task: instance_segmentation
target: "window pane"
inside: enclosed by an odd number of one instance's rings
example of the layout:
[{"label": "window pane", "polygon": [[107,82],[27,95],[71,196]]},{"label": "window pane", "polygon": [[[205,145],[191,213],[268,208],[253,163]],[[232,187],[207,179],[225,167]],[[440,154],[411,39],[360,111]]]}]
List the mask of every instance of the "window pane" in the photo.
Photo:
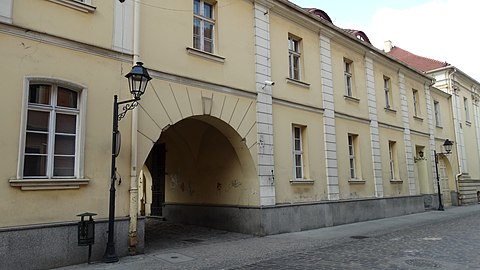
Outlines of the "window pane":
[{"label": "window pane", "polygon": [[46,154],[47,154],[48,144],[48,134],[43,134],[27,132],[26,137],[25,149],[25,153]]},{"label": "window pane", "polygon": [[205,39],[204,42],[204,51],[211,53],[213,53],[213,44],[211,40],[207,39]]},{"label": "window pane", "polygon": [[213,6],[207,3],[204,3],[204,16],[208,18],[213,18]]},{"label": "window pane", "polygon": [[56,116],[56,133],[76,134],[76,115],[72,115],[62,114],[57,113]]},{"label": "window pane", "polygon": [[46,104],[50,104],[50,100],[51,86],[49,85],[30,85],[29,90],[29,103]]},{"label": "window pane", "polygon": [[27,122],[27,130],[34,131],[48,131],[49,125],[49,112],[45,112],[30,110],[28,111]]},{"label": "window pane", "polygon": [[300,140],[296,139],[294,141],[294,150],[299,151],[301,150],[301,144]]},{"label": "window pane", "polygon": [[58,88],[57,101],[57,105],[59,106],[73,108],[77,108],[77,99],[78,93],[74,91],[67,89],[59,87]]},{"label": "window pane", "polygon": [[26,176],[46,176],[47,157],[45,156],[36,155],[34,156],[26,155],[24,159],[24,168],[23,175]]},{"label": "window pane", "polygon": [[194,0],[194,14],[198,14],[199,16],[200,12],[200,0]]},{"label": "window pane", "polygon": [[56,154],[67,155],[74,155],[75,153],[75,137],[73,136],[56,135],[55,138],[55,149],[54,153]]},{"label": "window pane", "polygon": [[301,167],[296,167],[296,177],[297,179],[302,178],[303,178],[302,174],[302,170]]},{"label": "window pane", "polygon": [[295,165],[298,166],[302,166],[302,159],[301,155],[297,155],[299,154],[295,155]]},{"label": "window pane", "polygon": [[204,22],[204,35],[205,39],[209,39],[213,40],[213,24],[206,22]]},{"label": "window pane", "polygon": [[193,44],[194,48],[199,49],[201,49],[201,43],[200,30],[201,24],[200,20],[195,18],[194,20],[193,31]]},{"label": "window pane", "polygon": [[75,158],[73,157],[55,157],[54,162],[54,176],[74,176],[74,168]]},{"label": "window pane", "polygon": [[300,78],[299,73],[300,57],[299,57],[295,55],[293,57],[293,78],[299,80]]}]

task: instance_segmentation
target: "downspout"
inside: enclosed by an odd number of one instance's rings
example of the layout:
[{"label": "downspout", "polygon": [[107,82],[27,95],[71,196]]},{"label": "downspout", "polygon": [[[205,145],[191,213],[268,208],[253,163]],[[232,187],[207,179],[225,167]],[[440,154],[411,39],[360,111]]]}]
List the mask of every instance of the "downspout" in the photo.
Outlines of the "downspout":
[{"label": "downspout", "polygon": [[[129,229],[129,255],[135,255],[138,242],[137,235],[138,198],[138,188],[137,165],[137,151],[138,147],[137,143],[138,115],[138,107],[132,111],[131,126],[131,155],[130,192],[130,201],[129,214],[130,218]],[[134,1],[134,22],[133,52],[133,64],[134,66],[140,59],[140,1]]]}]

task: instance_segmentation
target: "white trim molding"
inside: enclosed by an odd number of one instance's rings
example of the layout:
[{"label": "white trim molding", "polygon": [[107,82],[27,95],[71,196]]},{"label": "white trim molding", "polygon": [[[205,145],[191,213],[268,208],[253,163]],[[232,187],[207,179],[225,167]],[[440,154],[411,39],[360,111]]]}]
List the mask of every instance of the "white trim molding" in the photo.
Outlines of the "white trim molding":
[{"label": "white trim molding", "polygon": [[95,12],[96,8],[96,7],[90,5],[90,1],[88,0],[86,0],[83,2],[75,0],[48,0],[48,1],[61,5],[77,10],[83,12],[87,13],[91,13]]}]

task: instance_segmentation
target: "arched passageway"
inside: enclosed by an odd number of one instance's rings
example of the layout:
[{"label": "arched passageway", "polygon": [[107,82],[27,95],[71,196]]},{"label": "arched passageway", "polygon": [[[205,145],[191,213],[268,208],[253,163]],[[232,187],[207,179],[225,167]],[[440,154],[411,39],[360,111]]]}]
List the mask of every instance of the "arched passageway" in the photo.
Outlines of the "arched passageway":
[{"label": "arched passageway", "polygon": [[[164,130],[152,149],[146,161],[140,176],[139,187],[140,214],[148,216],[163,216],[166,220],[188,224],[205,225],[209,226],[213,223],[222,222],[222,206],[257,206],[259,199],[258,192],[259,186],[254,161],[248,148],[241,136],[226,123],[212,116],[193,116],[180,121]],[[204,213],[198,213],[189,216],[191,206],[205,206]],[[227,228],[231,227],[218,224],[217,228]],[[218,221],[212,221],[212,217]]]}]

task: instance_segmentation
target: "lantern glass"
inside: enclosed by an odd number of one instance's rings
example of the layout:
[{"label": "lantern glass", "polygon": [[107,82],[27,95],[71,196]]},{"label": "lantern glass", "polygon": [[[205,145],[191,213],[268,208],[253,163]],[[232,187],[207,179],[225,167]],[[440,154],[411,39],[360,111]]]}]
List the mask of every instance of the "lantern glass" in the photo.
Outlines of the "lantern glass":
[{"label": "lantern glass", "polygon": [[146,68],[143,67],[143,63],[141,62],[137,62],[137,63],[132,69],[126,76],[129,82],[129,86],[131,94],[133,95],[135,99],[140,99],[140,98],[145,92],[148,83],[151,79]]},{"label": "lantern glass", "polygon": [[446,153],[450,153],[451,152],[453,143],[450,140],[446,139],[443,145],[446,152]]}]

